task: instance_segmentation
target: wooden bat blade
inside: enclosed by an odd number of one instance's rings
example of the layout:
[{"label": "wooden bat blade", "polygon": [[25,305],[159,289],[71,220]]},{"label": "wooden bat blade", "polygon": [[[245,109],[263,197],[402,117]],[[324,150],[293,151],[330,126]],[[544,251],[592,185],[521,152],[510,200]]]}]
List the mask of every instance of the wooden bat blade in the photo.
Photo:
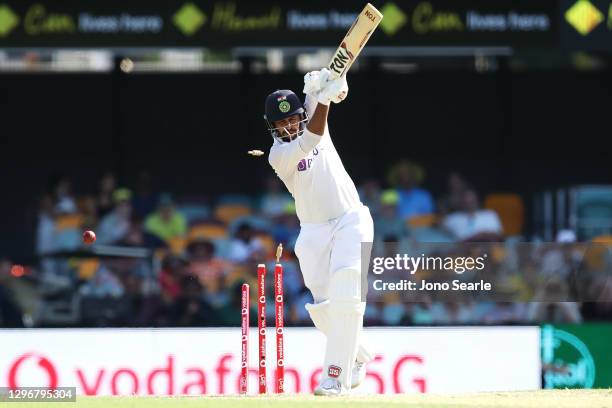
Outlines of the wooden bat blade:
[{"label": "wooden bat blade", "polygon": [[364,8],[352,24],[337,50],[335,52],[328,66],[332,79],[344,75],[349,69],[362,50],[372,34],[382,20],[383,15],[372,5],[368,2]]}]

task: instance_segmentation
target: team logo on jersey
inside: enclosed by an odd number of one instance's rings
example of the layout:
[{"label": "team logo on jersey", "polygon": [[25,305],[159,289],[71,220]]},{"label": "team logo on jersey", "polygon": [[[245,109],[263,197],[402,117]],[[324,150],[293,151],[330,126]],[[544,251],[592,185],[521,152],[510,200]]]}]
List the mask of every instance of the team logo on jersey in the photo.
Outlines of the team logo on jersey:
[{"label": "team logo on jersey", "polygon": [[283,113],[287,113],[291,108],[290,104],[286,100],[279,102],[279,110]]},{"label": "team logo on jersey", "polygon": [[[297,171],[301,172],[310,169],[314,160],[314,157],[312,158],[306,158],[299,161],[297,167]],[[317,156],[319,152],[318,148],[314,148],[312,152],[313,156]]]},{"label": "team logo on jersey", "polygon": [[342,370],[340,367],[334,365],[330,365],[328,368],[328,376],[330,377],[337,378],[339,377]]}]

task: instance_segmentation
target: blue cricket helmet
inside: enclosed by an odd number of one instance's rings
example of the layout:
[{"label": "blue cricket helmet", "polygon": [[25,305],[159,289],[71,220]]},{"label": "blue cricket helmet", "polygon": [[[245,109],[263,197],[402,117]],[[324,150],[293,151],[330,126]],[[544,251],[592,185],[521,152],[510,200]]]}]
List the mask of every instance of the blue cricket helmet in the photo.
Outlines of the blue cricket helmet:
[{"label": "blue cricket helmet", "polygon": [[295,115],[301,115],[300,134],[303,132],[303,125],[307,118],[306,112],[302,102],[296,94],[290,90],[277,90],[267,96],[265,103],[265,113],[264,118],[271,134],[275,139],[284,142],[281,138],[277,128],[274,129],[273,122],[285,119]]}]

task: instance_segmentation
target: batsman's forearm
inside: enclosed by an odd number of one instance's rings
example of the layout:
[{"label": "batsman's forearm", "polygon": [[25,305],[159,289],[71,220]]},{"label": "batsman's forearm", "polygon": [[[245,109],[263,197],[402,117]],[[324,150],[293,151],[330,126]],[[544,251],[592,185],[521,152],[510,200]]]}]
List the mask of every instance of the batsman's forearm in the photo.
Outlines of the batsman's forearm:
[{"label": "batsman's forearm", "polygon": [[307,125],[307,129],[311,132],[320,136],[324,135],[325,128],[327,121],[329,106],[319,103],[318,103],[316,107],[312,117]]}]

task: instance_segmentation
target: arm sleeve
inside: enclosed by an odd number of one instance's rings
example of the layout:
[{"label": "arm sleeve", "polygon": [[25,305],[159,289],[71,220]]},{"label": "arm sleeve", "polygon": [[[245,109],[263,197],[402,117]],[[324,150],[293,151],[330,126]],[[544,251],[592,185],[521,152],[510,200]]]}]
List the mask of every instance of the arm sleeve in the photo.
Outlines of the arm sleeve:
[{"label": "arm sleeve", "polygon": [[307,94],[305,98],[304,105],[304,107],[307,113],[309,118],[311,118],[317,105],[317,97],[314,95]]},{"label": "arm sleeve", "polygon": [[289,143],[278,144],[273,146],[270,152],[269,158],[269,162],[276,172],[280,174],[285,174],[292,171],[296,167],[298,163],[308,155],[321,140],[321,136],[315,134],[305,129],[302,135]]}]

